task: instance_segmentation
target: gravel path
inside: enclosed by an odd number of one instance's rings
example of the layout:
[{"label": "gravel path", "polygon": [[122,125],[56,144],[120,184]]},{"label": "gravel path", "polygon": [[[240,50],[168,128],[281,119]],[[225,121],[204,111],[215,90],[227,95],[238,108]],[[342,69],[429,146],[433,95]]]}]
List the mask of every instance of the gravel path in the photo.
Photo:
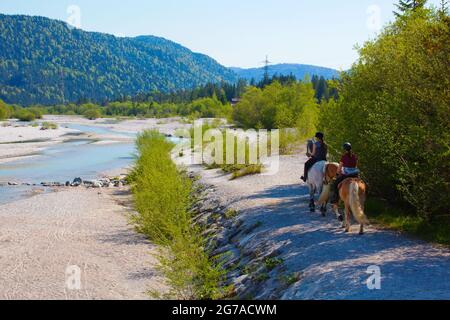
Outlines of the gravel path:
[{"label": "gravel path", "polygon": [[[301,273],[300,281],[283,290],[280,295],[284,299],[450,299],[450,250],[406,237],[390,231],[379,230],[369,227],[365,236],[357,236],[358,227],[354,226],[352,234],[345,234],[333,214],[329,214],[327,218],[322,218],[319,213],[313,214],[308,211],[308,189],[299,179],[306,158],[302,156],[286,156],[281,158],[280,171],[276,176],[251,176],[231,181],[218,170],[205,171],[198,168],[194,169],[202,174],[202,182],[215,185],[222,202],[240,211],[245,224],[250,225],[260,222],[260,226],[238,244],[250,251],[264,250],[264,252],[278,250],[283,261],[286,274]],[[372,266],[380,267],[381,274],[381,290],[368,290],[367,281],[371,275],[367,269]],[[260,298],[268,298],[262,292]]]},{"label": "gravel path", "polygon": [[[128,200],[123,194],[116,194],[113,198],[110,192],[84,189],[80,188],[41,195],[0,206],[0,299],[148,299],[147,290],[164,290],[161,279],[154,269],[155,261],[151,254],[156,249],[142,237],[134,232],[127,222],[126,209],[116,201]],[[80,290],[71,290],[76,287],[76,282],[70,282],[70,274],[66,275],[67,267],[77,265],[80,272]]]}]

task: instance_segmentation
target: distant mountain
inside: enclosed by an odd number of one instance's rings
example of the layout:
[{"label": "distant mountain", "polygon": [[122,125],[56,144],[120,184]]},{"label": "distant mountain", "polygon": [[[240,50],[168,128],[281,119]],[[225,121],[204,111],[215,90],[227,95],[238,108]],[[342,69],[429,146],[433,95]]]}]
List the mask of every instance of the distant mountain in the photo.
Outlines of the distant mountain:
[{"label": "distant mountain", "polygon": [[152,36],[144,36],[133,38],[120,38],[110,35],[83,31],[69,27],[66,23],[42,17],[0,15],[0,98],[6,102],[26,105],[35,104],[55,104],[65,102],[75,102],[80,99],[87,98],[99,101],[115,98],[122,95],[135,95],[141,92],[156,90],[167,92],[178,89],[186,89],[211,82],[227,81],[232,82],[236,80],[236,74],[205,55],[195,53],[180,45],[168,40]]},{"label": "distant mountain", "polygon": [[[271,65],[269,68],[269,76],[278,75],[288,75],[292,74],[296,76],[296,78],[300,80],[304,79],[306,75],[313,76],[313,75],[322,76],[327,79],[339,76],[339,71],[333,69],[322,67],[309,65],[297,64],[279,64],[275,65]],[[237,74],[239,78],[247,79],[248,80],[254,79],[259,82],[264,76],[265,68],[252,68],[248,69],[238,68],[229,68]]]}]

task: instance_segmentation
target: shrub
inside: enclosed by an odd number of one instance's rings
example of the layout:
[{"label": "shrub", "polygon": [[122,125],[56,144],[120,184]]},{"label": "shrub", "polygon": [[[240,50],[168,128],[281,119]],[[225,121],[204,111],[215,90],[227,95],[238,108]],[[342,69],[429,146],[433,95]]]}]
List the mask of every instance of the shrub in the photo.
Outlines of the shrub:
[{"label": "shrub", "polygon": [[18,109],[13,113],[12,117],[17,119],[21,121],[31,122],[35,120],[36,118],[35,114],[25,109]]},{"label": "shrub", "polygon": [[139,154],[135,167],[129,178],[132,182],[132,188],[135,206],[139,214],[133,220],[139,231],[148,236],[150,240],[164,248],[158,256],[162,271],[172,289],[171,297],[187,299],[210,299],[217,298],[222,294],[219,284],[222,272],[210,259],[208,254],[204,251],[205,243],[200,229],[192,225],[190,209],[191,205],[192,182],[184,174],[180,173],[171,159],[170,152],[173,145],[157,132],[146,131],[137,138],[137,146]]},{"label": "shrub", "polygon": [[1,99],[0,101],[0,120],[3,120],[8,118],[9,116],[9,114],[7,106]]},{"label": "shrub", "polygon": [[95,120],[101,117],[102,116],[100,110],[96,108],[90,108],[83,113],[84,117],[90,120]]},{"label": "shrub", "polygon": [[58,129],[58,125],[56,123],[48,122],[43,122],[41,128],[41,129],[46,130],[54,130]]},{"label": "shrub", "polygon": [[34,114],[36,120],[37,119],[42,119],[44,111],[42,108],[36,107],[29,107],[31,108],[27,108],[26,110]]}]

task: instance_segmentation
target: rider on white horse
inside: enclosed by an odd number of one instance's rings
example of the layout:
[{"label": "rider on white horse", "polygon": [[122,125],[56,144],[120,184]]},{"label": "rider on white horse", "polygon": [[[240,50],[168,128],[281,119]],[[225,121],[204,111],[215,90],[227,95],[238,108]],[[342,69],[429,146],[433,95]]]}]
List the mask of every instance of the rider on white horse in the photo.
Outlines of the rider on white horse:
[{"label": "rider on white horse", "polygon": [[307,182],[310,169],[318,162],[323,161],[327,161],[327,159],[328,149],[326,143],[324,141],[324,134],[320,132],[319,132],[315,134],[316,141],[313,145],[312,153],[310,154],[310,158],[305,164],[304,175],[300,178],[305,182]]}]

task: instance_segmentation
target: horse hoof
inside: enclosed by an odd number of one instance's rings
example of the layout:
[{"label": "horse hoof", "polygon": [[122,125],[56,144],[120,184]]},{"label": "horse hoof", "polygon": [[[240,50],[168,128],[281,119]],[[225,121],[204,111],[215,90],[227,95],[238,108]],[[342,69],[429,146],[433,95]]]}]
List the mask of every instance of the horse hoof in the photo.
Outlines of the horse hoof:
[{"label": "horse hoof", "polygon": [[359,232],[360,237],[361,236],[364,235],[364,232]]},{"label": "horse hoof", "polygon": [[345,231],[345,233],[349,233],[350,230],[349,229],[345,229],[344,233]]},{"label": "horse hoof", "polygon": [[338,221],[343,222],[344,221],[344,217],[341,215],[338,216]]}]

